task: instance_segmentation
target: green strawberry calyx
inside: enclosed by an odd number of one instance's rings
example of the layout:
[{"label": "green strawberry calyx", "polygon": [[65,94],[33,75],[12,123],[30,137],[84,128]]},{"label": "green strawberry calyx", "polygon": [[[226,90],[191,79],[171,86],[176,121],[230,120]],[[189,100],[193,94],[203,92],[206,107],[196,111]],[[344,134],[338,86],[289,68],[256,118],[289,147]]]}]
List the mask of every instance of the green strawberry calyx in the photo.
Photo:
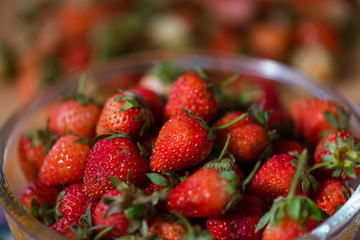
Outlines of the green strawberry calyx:
[{"label": "green strawberry calyx", "polygon": [[38,219],[40,221],[44,223],[45,225],[50,226],[56,221],[54,214],[54,209],[52,208],[48,205],[47,204],[40,206],[34,198],[31,201],[31,211],[28,209],[26,210],[30,211],[31,215]]},{"label": "green strawberry calyx", "polygon": [[168,176],[169,179],[168,179],[162,175],[155,173],[148,173],[146,174],[150,181],[157,185],[162,186],[165,188],[161,191],[169,191],[171,190],[180,183],[181,183],[181,179],[176,175],[176,173],[169,171],[164,171],[163,174],[167,176]]},{"label": "green strawberry calyx", "polygon": [[151,75],[156,77],[163,83],[172,83],[181,75],[181,71],[180,70],[174,62],[159,62],[152,67],[148,73],[148,75]]},{"label": "green strawberry calyx", "polygon": [[257,232],[264,227],[269,224],[272,226],[278,226],[282,220],[288,217],[292,218],[296,222],[301,223],[301,227],[305,227],[307,221],[310,217],[317,221],[320,221],[327,218],[329,216],[324,211],[318,208],[316,204],[310,198],[303,196],[299,196],[295,195],[295,191],[302,174],[306,159],[306,157],[300,157],[299,160],[289,193],[286,197],[280,197],[274,200],[274,202],[270,210],[266,213],[263,216],[259,221],[256,227],[255,232]]},{"label": "green strawberry calyx", "polygon": [[329,153],[322,157],[322,162],[315,164],[312,168],[312,170],[322,167],[328,169],[332,169],[334,170],[332,174],[333,177],[340,178],[338,177],[344,178],[348,177],[356,179],[355,167],[356,168],[360,167],[360,142],[355,143],[354,137],[351,136],[344,140],[339,134],[336,138],[335,143],[330,141],[325,142],[324,144]]},{"label": "green strawberry calyx", "polygon": [[85,74],[81,74],[79,79],[78,86],[78,87],[75,93],[75,98],[81,105],[85,105],[91,102],[90,98],[87,97],[85,93],[86,91],[86,87],[87,75]]},{"label": "green strawberry calyx", "polygon": [[56,134],[49,129],[49,119],[47,119],[46,122],[44,129],[36,130],[31,131],[26,134],[26,138],[30,140],[31,140],[31,146],[34,148],[41,146],[43,143],[44,145],[44,151],[46,155],[58,138]]}]

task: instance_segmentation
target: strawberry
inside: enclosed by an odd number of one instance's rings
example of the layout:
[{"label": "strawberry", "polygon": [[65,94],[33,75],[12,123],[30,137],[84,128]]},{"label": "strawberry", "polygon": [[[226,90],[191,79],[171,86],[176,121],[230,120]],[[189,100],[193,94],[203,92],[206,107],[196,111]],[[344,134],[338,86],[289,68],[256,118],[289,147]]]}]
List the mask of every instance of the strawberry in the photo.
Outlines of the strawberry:
[{"label": "strawberry", "polygon": [[133,92],[121,92],[114,95],[107,100],[103,109],[96,127],[96,131],[97,135],[112,133],[108,130],[124,132],[134,139],[138,139],[145,134],[150,125],[152,120],[152,116],[150,111],[146,105],[146,102],[140,95]]},{"label": "strawberry", "polygon": [[171,212],[178,212],[189,217],[218,217],[225,213],[235,195],[235,187],[239,182],[234,171],[225,171],[223,172],[213,168],[200,168],[172,190],[166,200],[167,202],[167,210]]},{"label": "strawberry", "polygon": [[54,223],[54,224],[50,226],[50,229],[64,236],[69,239],[73,240],[78,239],[78,234],[74,231],[72,230],[71,226],[78,223],[78,217],[68,216],[61,218]]},{"label": "strawberry", "polygon": [[21,136],[19,142],[18,151],[19,157],[18,159],[23,173],[28,181],[33,181],[38,178],[38,173],[41,165],[45,159],[46,155],[57,138],[55,134],[50,131],[48,127],[45,127],[45,130],[38,130],[32,131],[25,135]]},{"label": "strawberry", "polygon": [[79,137],[72,135],[65,135],[55,142],[55,143],[49,152],[40,168],[39,175],[39,180],[44,184],[54,186],[59,186],[74,183],[81,182],[83,177],[87,157],[91,149],[89,145],[79,142]]},{"label": "strawberry", "polygon": [[187,231],[186,226],[185,228],[184,224],[180,223],[174,219],[170,220],[165,217],[160,216],[156,216],[152,221],[152,222],[149,228],[148,233],[149,236],[156,236],[161,239],[166,240],[182,240],[185,235]]},{"label": "strawberry", "polygon": [[143,76],[141,78],[139,82],[139,87],[148,89],[160,95],[167,95],[170,93],[173,84],[180,75],[180,71],[178,67],[174,63],[170,62],[161,62],[156,64]]},{"label": "strawberry", "polygon": [[298,141],[285,139],[281,139],[274,141],[271,146],[272,148],[272,154],[275,155],[283,153],[288,153],[296,151],[296,152],[301,153],[302,153],[304,149],[303,147]]},{"label": "strawberry", "polygon": [[[109,210],[110,206],[105,204],[103,201],[100,201],[96,208],[94,213],[95,221],[95,225],[104,226],[100,228],[99,229],[100,232],[104,230],[109,227],[112,227],[111,231],[104,236],[104,237],[109,238],[109,236],[114,237],[118,237],[126,234],[130,224],[130,221],[126,216],[124,212],[117,212],[109,214],[107,214],[108,210]],[[115,197],[121,197],[122,195],[123,194],[116,189],[113,189],[103,195],[104,198]]]},{"label": "strawberry", "polygon": [[78,88],[75,94],[75,98],[64,102],[57,105],[50,111],[49,116],[49,128],[60,136],[68,134],[72,134],[87,138],[91,138],[95,136],[95,128],[101,111],[100,107],[93,103],[85,95],[86,75],[81,75]]},{"label": "strawberry", "polygon": [[290,108],[290,114],[295,124],[296,128],[303,138],[310,144],[315,145],[318,143],[322,136],[332,131],[339,130],[347,130],[349,122],[348,116],[336,103],[329,100],[315,99],[300,99],[291,103]]},{"label": "strawberry", "polygon": [[[258,159],[264,151],[268,145],[270,141],[266,129],[255,122],[252,118],[248,116],[239,122],[225,129],[220,130],[216,131],[216,145],[224,145],[225,142],[229,133],[231,134],[231,138],[229,146],[229,151],[234,155],[236,160],[240,163],[252,163]],[[212,127],[215,127],[229,123],[243,114],[244,113],[239,111],[229,113],[217,121]]]},{"label": "strawberry", "polygon": [[346,185],[337,179],[331,178],[326,178],[319,180],[319,187],[318,191],[310,195],[311,199],[316,203],[319,208],[331,215],[335,214],[340,207],[346,203],[350,196],[350,192]]},{"label": "strawberry", "polygon": [[87,196],[97,198],[102,196],[106,192],[113,188],[108,176],[113,176],[125,182],[128,174],[130,174],[130,181],[137,185],[142,185],[146,179],[146,174],[149,170],[147,159],[143,156],[138,148],[129,137],[129,136],[122,133],[116,133],[109,137],[100,139],[93,147],[88,157],[85,170],[83,190]]},{"label": "strawberry", "polygon": [[145,88],[135,87],[136,88],[132,88],[129,90],[137,93],[141,95],[147,102],[153,115],[153,116],[157,116],[157,119],[160,120],[160,119],[158,116],[162,116],[165,104],[164,99],[152,91],[148,89]]},{"label": "strawberry", "polygon": [[93,212],[98,203],[98,199],[94,199],[88,198],[82,190],[82,183],[76,183],[68,186],[60,193],[58,199],[55,213],[57,217],[65,217],[70,216],[79,218],[84,215],[90,204],[91,206],[91,212]]},{"label": "strawberry", "polygon": [[267,207],[265,203],[259,198],[255,196],[249,195],[244,195],[235,210],[229,211],[225,215],[215,218],[211,218],[207,219],[206,224],[208,231],[212,234],[215,239],[220,240],[232,239],[257,240],[261,240],[262,231],[255,233],[255,228],[258,222],[261,218],[267,211]]},{"label": "strawberry", "polygon": [[211,90],[211,83],[206,78],[198,73],[189,72],[183,75],[178,78],[174,84],[165,107],[163,119],[166,121],[176,115],[186,115],[182,109],[190,111],[195,115],[203,119],[207,122],[211,121],[215,118],[217,114],[219,109],[219,105],[215,97],[214,91]]},{"label": "strawberry", "polygon": [[[297,158],[287,153],[283,154],[274,155],[264,163],[264,165],[260,168],[251,181],[248,187],[249,194],[255,195],[263,199],[271,202],[278,197],[285,196],[289,193],[292,182],[297,168],[294,162]],[[307,195],[310,191],[303,191],[300,183],[298,183],[295,190],[296,194],[303,195]]]},{"label": "strawberry", "polygon": [[338,178],[345,179],[356,178],[360,173],[360,154],[359,139],[350,132],[346,131],[337,131],[328,135],[321,140],[318,144],[315,150],[314,156],[314,160],[316,165],[312,168],[318,168],[317,170],[326,175]]},{"label": "strawberry", "polygon": [[328,216],[322,212],[310,198],[300,195],[295,195],[299,184],[299,180],[303,178],[303,174],[306,158],[306,151],[304,151],[300,157],[299,154],[293,154],[298,157],[298,159],[296,172],[292,178],[292,183],[287,196],[282,196],[276,199],[268,212],[261,218],[256,227],[255,232],[256,232],[265,227],[264,231],[262,235],[262,239],[269,240],[271,239],[280,240],[294,239],[310,231],[319,225],[319,222],[325,219]]},{"label": "strawberry", "polygon": [[32,210],[32,202],[35,201],[38,206],[41,207],[45,205],[49,205],[50,207],[54,207],[56,202],[57,197],[61,189],[56,187],[49,186],[43,185],[40,181],[36,180],[35,181],[28,184],[26,188],[22,191],[20,198],[20,202],[24,204],[29,210]]},{"label": "strawberry", "polygon": [[160,173],[165,170],[174,171],[178,171],[195,166],[203,161],[210,153],[213,146],[213,141],[211,137],[208,137],[209,129],[208,127],[202,127],[206,125],[204,121],[188,114],[182,115],[184,114],[175,116],[163,125],[157,138],[150,159],[150,167],[151,171]]},{"label": "strawberry", "polygon": [[101,111],[100,107],[92,103],[82,104],[77,101],[73,100],[69,100],[56,106],[50,111],[49,116],[49,128],[60,136],[68,134],[72,134],[88,138],[91,138],[95,136],[95,128]]}]

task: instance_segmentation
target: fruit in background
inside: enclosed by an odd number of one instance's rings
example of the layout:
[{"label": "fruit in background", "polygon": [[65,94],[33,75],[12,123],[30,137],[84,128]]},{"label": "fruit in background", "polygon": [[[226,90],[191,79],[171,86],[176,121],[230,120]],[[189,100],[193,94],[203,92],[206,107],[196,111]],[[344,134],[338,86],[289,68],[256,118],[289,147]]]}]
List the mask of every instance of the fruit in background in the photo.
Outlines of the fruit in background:
[{"label": "fruit in background", "polygon": [[241,43],[241,39],[236,35],[238,35],[235,29],[224,26],[218,26],[220,27],[215,28],[211,34],[207,47],[208,49],[220,52],[232,54],[231,53],[239,52],[242,46]]},{"label": "fruit in background", "polygon": [[73,183],[81,182],[84,174],[87,157],[90,152],[91,148],[89,145],[79,142],[79,137],[74,135],[64,135],[58,139],[52,147],[42,164],[40,168],[39,175],[39,180],[44,184],[51,186],[61,186]]},{"label": "fruit in background", "polygon": [[165,106],[163,119],[166,121],[175,116],[180,114],[185,115],[187,114],[182,110],[186,110],[192,112],[193,114],[207,122],[212,121],[216,116],[220,107],[215,95],[215,92],[212,88],[212,84],[210,80],[206,76],[202,76],[201,73],[190,72],[180,76],[175,82],[169,95],[168,100]]},{"label": "fruit in background", "polygon": [[281,139],[279,140],[274,140],[276,141],[272,142],[271,148],[272,146],[272,154],[275,155],[283,153],[288,153],[296,151],[296,152],[301,153],[304,149],[304,147],[297,141],[295,140]]},{"label": "fruit in background", "polygon": [[170,220],[165,217],[160,216],[156,216],[151,220],[152,224],[151,222],[148,232],[148,236],[156,236],[164,240],[178,240],[183,239],[183,238],[187,232],[185,225],[174,219],[170,219]]}]

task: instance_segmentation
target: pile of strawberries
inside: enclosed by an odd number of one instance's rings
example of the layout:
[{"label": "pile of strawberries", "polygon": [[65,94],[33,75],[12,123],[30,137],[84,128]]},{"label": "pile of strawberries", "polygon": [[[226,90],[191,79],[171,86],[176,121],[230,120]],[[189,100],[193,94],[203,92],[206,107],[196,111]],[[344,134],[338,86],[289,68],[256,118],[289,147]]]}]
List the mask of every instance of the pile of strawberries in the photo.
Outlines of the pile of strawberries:
[{"label": "pile of strawberries", "polygon": [[[107,99],[103,105],[96,104],[85,95],[83,81],[79,81],[79,89],[73,99],[64,100],[49,111],[45,129],[33,131],[21,137],[19,144],[19,161],[25,175],[30,183],[23,191],[20,200],[32,215],[55,231],[71,239],[283,239],[292,239],[310,231],[336,212],[353,193],[345,181],[358,176],[360,172],[360,140],[348,131],[349,115],[333,101],[318,99],[299,99],[290,103],[286,108],[281,104],[275,87],[271,82],[254,77],[236,74],[224,77],[224,73],[205,73],[199,69],[182,72],[166,63],[156,66],[158,71],[152,71],[141,78],[137,87],[126,90],[119,90]],[[148,82],[159,81],[164,78],[174,82],[168,92],[158,84]],[[161,87],[149,89],[144,85]]]}]

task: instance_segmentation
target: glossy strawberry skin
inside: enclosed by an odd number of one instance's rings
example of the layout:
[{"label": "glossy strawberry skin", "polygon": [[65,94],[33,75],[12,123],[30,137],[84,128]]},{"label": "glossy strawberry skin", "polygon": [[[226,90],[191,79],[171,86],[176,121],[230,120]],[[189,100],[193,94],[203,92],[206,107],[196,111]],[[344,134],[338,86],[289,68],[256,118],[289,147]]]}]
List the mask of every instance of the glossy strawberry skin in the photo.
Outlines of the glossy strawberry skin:
[{"label": "glossy strawberry skin", "polygon": [[318,223],[314,220],[310,218],[308,219],[306,224],[305,227],[302,227],[300,221],[299,223],[295,222],[292,218],[288,217],[286,217],[278,224],[280,225],[276,226],[267,225],[264,231],[262,236],[262,240],[285,240],[294,239],[308,232],[309,232],[318,226]]},{"label": "glossy strawberry skin", "polygon": [[146,174],[149,170],[147,159],[143,156],[140,155],[140,151],[129,138],[118,138],[108,139],[104,138],[100,140],[95,144],[90,153],[86,165],[83,184],[83,189],[87,196],[97,198],[102,196],[106,192],[113,188],[113,185],[109,179],[109,176],[112,176],[123,181],[126,181],[127,176],[131,171],[130,182],[131,182],[137,185],[142,185],[146,179]]},{"label": "glossy strawberry skin", "polygon": [[203,79],[196,73],[186,73],[178,78],[174,84],[169,96],[169,98],[165,106],[164,115],[163,119],[166,121],[175,116],[180,114],[184,115],[186,114],[182,109],[190,111],[197,116],[208,122],[214,119],[219,109],[219,106],[214,94],[213,91],[209,90],[210,84],[209,82]]},{"label": "glossy strawberry skin", "polygon": [[61,218],[54,223],[54,224],[50,226],[50,229],[68,238],[69,239],[74,240],[78,238],[78,236],[71,228],[72,225],[75,224],[79,224],[78,221],[78,217],[68,216]]},{"label": "glossy strawberry skin", "polygon": [[154,146],[150,159],[150,167],[151,171],[160,173],[164,170],[177,171],[189,168],[195,166],[203,161],[210,153],[213,146],[213,140],[207,139],[208,130],[205,130],[201,125],[199,120],[191,117],[188,115],[177,115],[165,123],[161,129]]},{"label": "glossy strawberry skin", "polygon": [[[110,207],[106,205],[101,201],[100,201],[95,210],[94,215],[95,220],[95,224],[99,226],[101,225],[105,226],[97,230],[100,232],[106,228],[112,226],[113,228],[110,232],[105,235],[104,238],[108,239],[112,239],[112,237],[119,237],[123,235],[127,232],[130,222],[130,221],[125,215],[123,212],[119,212],[113,213],[105,217],[106,212],[109,208]],[[118,190],[114,189],[113,189],[108,192],[104,194],[104,197],[109,197],[120,196],[121,194]]]},{"label": "glossy strawberry skin", "polygon": [[[228,134],[231,134],[231,137],[229,145],[229,150],[234,156],[238,163],[243,164],[252,163],[258,159],[269,144],[269,140],[266,129],[261,126],[254,121],[251,117],[247,116],[247,117],[232,126],[225,129],[216,131],[216,144],[223,146],[227,139]],[[230,122],[241,116],[244,112],[232,112],[219,119],[214,125],[214,127],[220,126]]]},{"label": "glossy strawberry skin", "polygon": [[28,181],[33,181],[38,178],[38,174],[40,167],[46,156],[45,150],[45,146],[44,144],[40,144],[39,146],[34,147],[33,144],[33,140],[25,136],[21,136],[19,143],[18,149],[19,157],[19,163],[23,173]]},{"label": "glossy strawberry skin", "polygon": [[206,223],[208,231],[212,234],[215,239],[220,240],[245,239],[243,240],[260,240],[262,235],[262,231],[255,233],[255,229],[258,222],[261,219],[262,215],[266,213],[267,207],[265,203],[259,198],[255,196],[251,195],[244,195],[239,203],[237,208],[228,212],[224,215],[217,218],[211,218],[207,219]]},{"label": "glossy strawberry skin", "polygon": [[[330,142],[338,146],[337,139],[337,137],[339,137],[345,142],[348,138],[352,137],[354,141],[354,145],[356,145],[359,141],[360,140],[351,133],[352,132],[344,131],[336,131],[332,133],[331,133],[323,138],[317,145],[314,154],[314,160],[315,164],[317,164],[323,162],[323,158],[326,156],[331,154],[329,150],[329,149],[326,148],[325,144],[326,142]],[[325,175],[329,177],[331,177],[335,169],[331,169],[319,168],[318,171]],[[344,158],[346,158],[346,152],[352,149],[346,149],[346,147],[343,149],[339,148],[339,153],[339,157]],[[356,176],[360,175],[360,167],[356,167],[354,168],[355,174]],[[346,179],[350,179],[350,177],[348,176],[344,176],[340,175],[340,178]],[[340,159],[340,164],[344,164],[344,159],[342,159],[341,161]],[[340,156],[343,154],[345,156]],[[340,154],[341,151],[342,154]]]},{"label": "glossy strawberry skin", "polygon": [[60,136],[68,134],[72,134],[80,136],[87,138],[91,138],[95,136],[95,128],[101,111],[100,107],[94,104],[90,103],[83,105],[75,100],[70,100],[65,102],[58,105],[51,110],[49,114],[49,128]]},{"label": "glossy strawberry skin", "polygon": [[337,105],[332,101],[317,99],[301,99],[293,102],[290,106],[290,114],[293,120],[298,131],[309,144],[315,145],[319,142],[321,134],[325,131],[330,131],[335,130],[326,119],[324,115],[325,112],[329,112],[338,118],[336,109]]},{"label": "glossy strawberry skin", "polygon": [[27,208],[31,210],[32,209],[31,204],[33,198],[40,207],[46,204],[50,206],[50,207],[54,207],[56,202],[57,197],[61,189],[57,187],[46,186],[37,180],[34,181],[29,184],[28,184],[26,188],[22,191],[19,201],[24,204]]},{"label": "glossy strawberry skin", "polygon": [[49,152],[42,165],[39,172],[39,180],[46,185],[59,186],[65,185],[73,183],[81,182],[83,177],[87,157],[91,149],[89,145],[77,142],[76,141],[80,138],[73,135],[65,135],[57,141]]},{"label": "glossy strawberry skin", "polygon": [[350,195],[349,191],[348,191],[346,186],[340,181],[338,179],[330,178],[326,179],[326,178],[318,181],[319,185],[319,188],[317,192],[311,194],[310,196],[312,200],[316,203],[318,207],[326,212],[330,215],[332,215],[336,213],[336,208],[345,204],[347,200],[344,195],[342,189],[345,189],[348,193]]},{"label": "glossy strawberry skin", "polygon": [[171,212],[176,211],[188,217],[216,217],[225,213],[227,204],[231,201],[233,194],[227,193],[227,187],[229,186],[229,182],[220,176],[222,173],[218,170],[211,168],[201,168],[191,175],[185,180],[174,188],[169,194],[166,200],[167,204],[167,210]]},{"label": "glossy strawberry skin", "polygon": [[127,134],[134,139],[139,139],[141,131],[146,120],[135,120],[141,114],[144,109],[140,107],[133,107],[127,110],[120,111],[126,101],[118,101],[114,99],[127,96],[123,93],[118,93],[107,99],[100,116],[96,128],[96,135],[107,134],[112,133],[105,129],[123,132]]},{"label": "glossy strawberry skin", "polygon": [[[288,154],[279,154],[273,156],[265,162],[255,175],[248,186],[248,190],[249,194],[255,195],[263,199],[271,202],[278,197],[283,196],[287,196],[291,187],[291,184],[297,168],[292,165],[291,161],[296,158]],[[298,183],[296,188],[295,193],[301,195],[307,195],[310,191],[303,192],[300,183]]]},{"label": "glossy strawberry skin", "polygon": [[94,199],[88,198],[82,190],[82,184],[80,183],[76,183],[68,186],[64,189],[65,193],[63,197],[59,199],[58,211],[59,211],[62,216],[62,217],[69,216],[77,217],[79,218],[84,215],[89,205],[91,204],[91,212],[93,212],[99,200],[98,199]]},{"label": "glossy strawberry skin", "polygon": [[168,220],[164,217],[157,216],[151,221],[153,221],[149,228],[148,233],[149,236],[155,235],[161,239],[166,240],[182,240],[187,231],[186,227],[182,224],[175,220]]}]

